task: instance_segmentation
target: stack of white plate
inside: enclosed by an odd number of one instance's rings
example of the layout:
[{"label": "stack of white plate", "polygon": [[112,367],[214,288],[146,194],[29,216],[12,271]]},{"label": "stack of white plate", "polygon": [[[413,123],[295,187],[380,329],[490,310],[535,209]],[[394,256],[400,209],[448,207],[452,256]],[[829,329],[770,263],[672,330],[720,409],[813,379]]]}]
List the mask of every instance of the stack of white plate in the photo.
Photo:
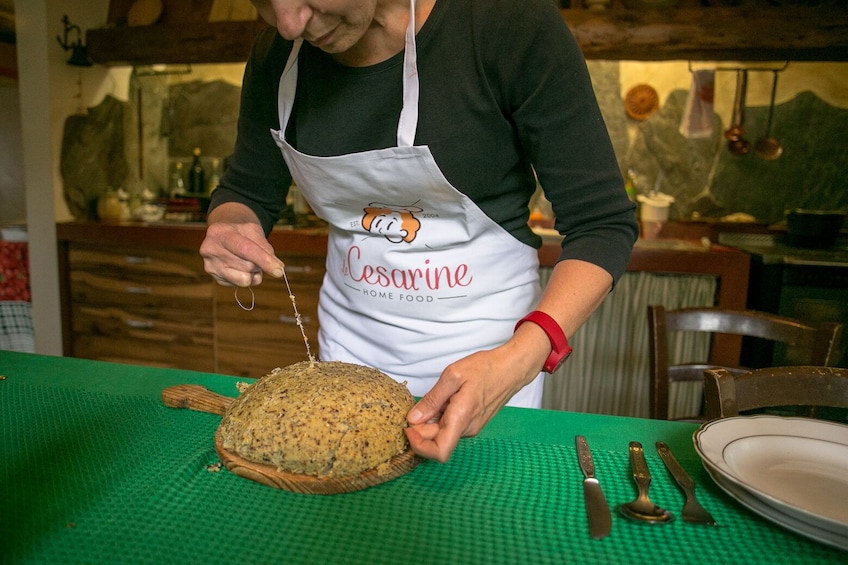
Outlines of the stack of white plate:
[{"label": "stack of white plate", "polygon": [[728,417],[704,424],[694,435],[695,448],[709,474],[722,489],[746,507],[765,518],[794,532],[838,548],[848,549],[848,426],[819,420],[773,416]]}]

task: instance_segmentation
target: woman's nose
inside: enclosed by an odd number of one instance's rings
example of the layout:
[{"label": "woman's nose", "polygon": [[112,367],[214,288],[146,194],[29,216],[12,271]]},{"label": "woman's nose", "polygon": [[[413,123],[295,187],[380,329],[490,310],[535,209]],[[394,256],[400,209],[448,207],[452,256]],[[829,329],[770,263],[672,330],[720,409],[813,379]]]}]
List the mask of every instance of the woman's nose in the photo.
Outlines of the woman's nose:
[{"label": "woman's nose", "polygon": [[289,40],[293,40],[301,37],[312,14],[312,10],[302,2],[283,1],[272,1],[276,22],[276,27],[281,36]]}]

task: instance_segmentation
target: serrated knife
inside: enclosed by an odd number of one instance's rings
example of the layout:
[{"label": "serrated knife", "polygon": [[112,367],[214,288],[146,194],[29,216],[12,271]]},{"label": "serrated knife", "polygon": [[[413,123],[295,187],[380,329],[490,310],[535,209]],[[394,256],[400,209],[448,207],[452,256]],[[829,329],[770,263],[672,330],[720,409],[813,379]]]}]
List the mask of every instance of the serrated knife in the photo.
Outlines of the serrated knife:
[{"label": "serrated knife", "polygon": [[608,505],[595,474],[595,468],[591,452],[585,437],[579,434],[575,440],[579,464],[584,477],[583,486],[584,498],[589,524],[590,536],[598,540],[605,537],[611,532],[611,513]]}]

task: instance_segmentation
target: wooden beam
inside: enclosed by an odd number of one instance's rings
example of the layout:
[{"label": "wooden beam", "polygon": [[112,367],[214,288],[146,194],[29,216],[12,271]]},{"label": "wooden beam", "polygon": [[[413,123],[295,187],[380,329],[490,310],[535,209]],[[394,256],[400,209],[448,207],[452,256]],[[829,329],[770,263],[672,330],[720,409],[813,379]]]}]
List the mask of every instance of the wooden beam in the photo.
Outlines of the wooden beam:
[{"label": "wooden beam", "polygon": [[89,30],[86,35],[89,54],[95,63],[114,65],[186,64],[246,62],[253,42],[260,31],[268,26],[263,20],[245,21],[217,22],[187,25],[176,25],[162,24],[129,28],[125,27],[115,27]]},{"label": "wooden beam", "polygon": [[[664,60],[725,61],[848,61],[848,9],[840,6],[756,6],[746,7],[687,7],[657,11],[615,8],[600,12],[563,8],[561,15],[573,33],[587,59],[659,61]],[[96,63],[111,65],[132,65],[242,62],[246,60],[255,36],[266,24],[258,20],[254,22],[240,21],[178,24],[170,21],[145,27],[112,26],[87,31],[88,52]]]},{"label": "wooden beam", "polygon": [[561,10],[562,15],[588,59],[631,60],[710,60],[765,61],[771,60],[848,61],[848,9],[830,6],[808,7],[757,7],[726,7],[684,8],[659,11],[643,10],[609,10],[602,12],[583,10]]}]

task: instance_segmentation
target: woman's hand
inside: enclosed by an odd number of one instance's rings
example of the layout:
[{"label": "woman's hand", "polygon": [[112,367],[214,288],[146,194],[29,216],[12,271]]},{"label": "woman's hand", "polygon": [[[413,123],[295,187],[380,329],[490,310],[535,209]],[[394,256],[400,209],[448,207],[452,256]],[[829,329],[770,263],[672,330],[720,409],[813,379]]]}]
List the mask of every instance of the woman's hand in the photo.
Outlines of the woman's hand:
[{"label": "woman's hand", "polygon": [[260,284],[264,272],[278,279],[283,276],[284,263],[275,256],[273,248],[267,240],[255,214],[245,206],[237,203],[226,203],[216,208],[210,213],[206,236],[200,248],[200,253],[204,261],[204,268],[220,285],[246,287]]},{"label": "woman's hand", "polygon": [[[435,386],[408,412],[406,434],[412,448],[419,456],[444,462],[449,459],[461,437],[476,435],[512,396],[537,376],[551,350],[550,340],[545,332],[535,323],[523,323],[506,343],[491,350],[474,353],[449,365],[443,372]],[[556,265],[537,307],[553,317],[569,338],[587,320],[611,289],[612,277],[600,267],[578,260],[564,260]]]},{"label": "woman's hand", "polygon": [[407,416],[409,427],[405,430],[411,447],[419,456],[444,462],[449,459],[461,437],[473,436],[480,432],[492,417],[524,386],[532,381],[538,374],[550,350],[549,342],[546,335],[537,327],[525,323],[508,343],[492,350],[476,352],[451,364],[444,370],[436,384],[413,408]]}]

